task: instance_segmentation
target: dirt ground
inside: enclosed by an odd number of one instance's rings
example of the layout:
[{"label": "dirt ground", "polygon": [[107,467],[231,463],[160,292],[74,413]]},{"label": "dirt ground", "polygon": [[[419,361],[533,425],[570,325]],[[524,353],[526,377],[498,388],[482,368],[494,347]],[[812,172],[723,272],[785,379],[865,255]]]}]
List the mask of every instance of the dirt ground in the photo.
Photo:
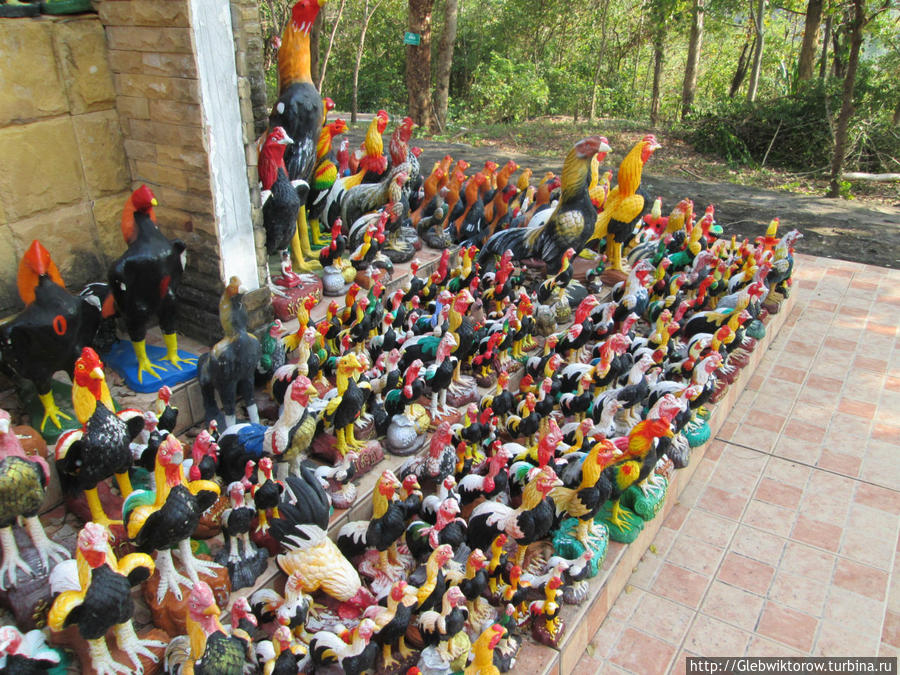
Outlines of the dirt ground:
[{"label": "dirt ground", "polygon": [[[691,197],[699,214],[711,203],[715,205],[717,219],[728,235],[753,238],[763,234],[769,222],[776,216],[780,218],[782,234],[796,227],[804,236],[797,249],[807,254],[900,269],[900,207],[815,197],[721,182],[711,182],[656,176],[650,164],[642,182],[650,195],[662,197],[664,215],[682,198]],[[560,172],[562,158],[551,160],[512,152],[502,153],[491,147],[476,147],[459,143],[448,143],[414,138],[412,144],[424,149],[420,159],[423,172],[428,173],[435,162],[448,153],[456,159],[464,159],[476,167],[482,166],[487,159],[501,164],[512,158],[522,167],[531,167],[536,177],[547,171]],[[351,147],[358,147],[364,135],[364,128],[350,132]]]}]

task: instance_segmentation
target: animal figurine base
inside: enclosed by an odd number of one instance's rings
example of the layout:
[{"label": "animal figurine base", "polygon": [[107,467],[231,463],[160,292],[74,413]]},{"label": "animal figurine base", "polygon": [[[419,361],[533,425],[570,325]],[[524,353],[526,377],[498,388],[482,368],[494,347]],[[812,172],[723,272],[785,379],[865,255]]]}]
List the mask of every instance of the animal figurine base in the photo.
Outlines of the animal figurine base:
[{"label": "animal figurine base", "polygon": [[699,447],[708,441],[711,435],[711,431],[708,423],[700,418],[696,418],[687,424],[683,432],[691,448]]},{"label": "animal figurine base", "polygon": [[599,275],[599,279],[602,284],[608,287],[612,287],[618,283],[627,281],[628,275],[626,271],[611,269],[606,269]]},{"label": "animal figurine base", "polygon": [[335,297],[342,296],[346,294],[351,284],[347,283],[341,270],[334,266],[328,266],[324,268],[322,279],[322,289],[325,296],[330,297]]},{"label": "animal figurine base", "polygon": [[419,656],[419,652],[413,652],[404,658],[396,649],[392,651],[392,656],[394,660],[394,664],[388,667],[384,665],[384,660],[380,654],[376,662],[377,668],[376,672],[382,675],[399,675],[407,673],[411,667],[416,666]]},{"label": "animal figurine base", "polygon": [[[584,544],[575,537],[575,532],[578,522],[578,518],[567,518],[561,523],[552,540],[554,552],[561,557],[571,560],[577,559],[583,555],[586,548]],[[592,578],[598,574],[606,555],[609,541],[609,531],[605,524],[595,522],[588,538],[588,547],[594,555],[588,562],[587,578]]]},{"label": "animal figurine base", "polygon": [[[59,416],[60,428],[56,426],[49,418],[40,433],[46,443],[55,443],[61,435],[71,430],[78,429],[82,427],[75,414],[72,404],[71,385],[54,379],[51,384],[51,392],[57,406],[69,419]],[[34,386],[29,380],[17,379],[16,384],[18,397],[33,424],[39,429],[44,415],[44,408],[38,397],[38,394]]]},{"label": "animal figurine base", "polygon": [[[81,672],[85,675],[96,675],[97,671],[92,665],[88,643],[80,637],[77,626],[73,625],[60,632],[51,632],[49,640],[50,644],[71,650],[75,653],[81,665]],[[115,661],[123,666],[125,672],[136,672],[137,670],[126,653],[119,649],[115,638],[114,629],[110,629],[106,637],[109,652]],[[144,675],[155,675],[163,672],[163,658],[166,646],[154,647],[148,648],[157,658],[156,662],[145,656],[139,656]],[[167,646],[171,638],[168,633],[158,628],[151,627],[140,630],[135,627],[138,638],[143,641],[157,641]]]},{"label": "animal figurine base", "polygon": [[[159,572],[155,571],[143,586],[144,599],[150,610],[154,624],[171,635],[181,635],[186,633],[186,620],[190,587],[179,586],[183,598],[177,599],[171,589],[167,592],[161,603],[157,601],[157,594],[160,578]],[[222,607],[227,606],[231,590],[231,585],[227,569],[223,567],[218,567],[213,575],[203,573],[199,575],[201,580],[207,582],[213,591],[217,604]],[[197,559],[210,560],[210,556],[200,555]],[[175,565],[181,575],[185,573],[184,569]]]},{"label": "animal figurine base", "polygon": [[243,543],[239,543],[239,549],[242,554],[242,559],[235,561],[229,560],[229,552],[227,546],[219,551],[214,557],[214,561],[227,569],[231,585],[233,591],[243,588],[252,587],[260,576],[267,568],[269,553],[266,548],[258,548],[254,546],[248,551],[244,549]]},{"label": "animal figurine base", "polygon": [[137,360],[132,343],[119,339],[107,354],[103,355],[104,364],[120,375],[131,390],[140,393],[155,393],[164,385],[173,388],[177,385],[195,378],[197,373],[197,355],[178,349],[178,354],[181,359],[191,361],[181,363],[178,368],[163,359],[166,355],[166,348],[153,345],[146,345],[147,356],[159,374],[159,378],[145,372],[141,381],[138,378]]},{"label": "animal figurine base", "polygon": [[452,383],[447,392],[447,404],[451,407],[460,408],[469,404],[480,401],[480,394],[477,388],[474,378],[467,376],[462,376],[462,384],[456,383]]},{"label": "animal figurine base", "polygon": [[272,305],[275,317],[284,322],[294,319],[305,298],[311,295],[319,302],[322,297],[322,281],[314,275],[307,274],[300,275],[302,280],[297,286],[289,288],[279,288],[282,294],[272,293]]},{"label": "animal figurine base", "polygon": [[561,642],[566,630],[566,625],[561,617],[557,617],[556,622],[556,629],[552,635],[548,628],[544,619],[537,617],[532,619],[532,625],[531,629],[533,640],[550,647],[557,647]]},{"label": "animal figurine base", "polygon": [[[362,448],[355,450],[357,457],[353,462],[357,477],[370,470],[384,458],[384,447],[376,440],[368,440]],[[342,458],[338,452],[336,437],[332,434],[319,434],[314,441],[311,449],[313,454],[322,458],[334,465],[338,464]]]},{"label": "animal figurine base", "polygon": [[406,412],[394,416],[387,431],[385,442],[385,447],[387,451],[396,456],[408,456],[414,454],[420,450],[428,439],[427,428],[430,421],[427,412],[421,411],[422,415],[417,414],[413,409],[418,405],[413,403]]},{"label": "animal figurine base", "polygon": [[643,491],[636,485],[630,486],[621,496],[622,505],[627,507],[646,521],[652,520],[658,513],[664,504],[669,482],[666,478],[657,476],[655,480],[659,487],[655,491],[651,491],[645,495]]},{"label": "animal figurine base", "polygon": [[195,539],[209,539],[215,537],[221,532],[221,515],[224,510],[230,507],[230,501],[227,495],[220,495],[216,502],[211,506],[202,514],[197,527],[191,536]]},{"label": "animal figurine base", "polygon": [[717,403],[724,396],[728,389],[729,383],[726,378],[717,376],[717,381],[714,390],[710,396],[709,401],[712,403]]},{"label": "animal figurine base", "polygon": [[607,502],[595,517],[595,522],[602,522],[607,528],[610,540],[622,543],[631,543],[635,540],[642,530],[644,525],[644,520],[639,516],[632,512],[621,504],[619,511],[621,519],[625,523],[625,527],[621,527],[611,522],[610,523],[611,509],[611,502]]},{"label": "animal figurine base", "polygon": [[[17,625],[22,632],[46,626],[47,616],[53,599],[48,576],[57,563],[51,557],[49,569],[44,568],[37,551],[26,531],[19,527],[13,527],[13,532],[20,557],[32,571],[30,575],[20,571],[17,576],[15,585],[0,593],[0,606],[7,608],[14,615]],[[62,545],[71,553],[75,551],[77,531],[69,526],[53,534],[53,541]]]}]

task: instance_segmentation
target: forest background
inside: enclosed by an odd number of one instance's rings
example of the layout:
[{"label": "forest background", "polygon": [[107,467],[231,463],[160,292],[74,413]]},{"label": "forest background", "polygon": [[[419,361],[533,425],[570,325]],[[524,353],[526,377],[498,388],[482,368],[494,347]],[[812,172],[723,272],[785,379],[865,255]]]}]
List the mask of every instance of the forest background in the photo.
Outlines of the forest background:
[{"label": "forest background", "polygon": [[[341,110],[356,114],[384,109],[393,116],[410,114],[421,127],[418,134],[473,143],[487,143],[529,154],[563,154],[579,133],[605,133],[611,141],[652,130],[663,136],[678,171],[700,178],[737,181],[845,197],[864,196],[896,204],[900,194],[900,0],[328,0],[313,29],[313,79]],[[267,80],[273,99],[277,88],[276,41],[290,15],[291,0],[259,0],[265,31]]]}]

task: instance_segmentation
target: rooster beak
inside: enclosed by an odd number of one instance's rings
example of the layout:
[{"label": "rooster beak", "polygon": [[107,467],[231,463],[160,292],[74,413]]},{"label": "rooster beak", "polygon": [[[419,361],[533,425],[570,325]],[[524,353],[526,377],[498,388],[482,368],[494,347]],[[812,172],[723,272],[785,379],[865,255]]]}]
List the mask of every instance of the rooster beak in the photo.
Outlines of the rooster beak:
[{"label": "rooster beak", "polygon": [[611,147],[606,143],[605,142],[601,142],[598,148],[598,152],[608,153],[611,151]]},{"label": "rooster beak", "polygon": [[202,614],[205,616],[211,616],[209,615],[217,616],[219,613],[219,607],[214,603],[212,603],[202,610]]},{"label": "rooster beak", "polygon": [[155,207],[156,206],[158,206],[158,201],[155,197],[151,199],[151,205]]},{"label": "rooster beak", "polygon": [[10,425],[10,421],[7,419],[0,419],[0,433],[8,433]]},{"label": "rooster beak", "polygon": [[664,435],[667,437],[671,438],[675,435],[672,429],[670,428],[669,428]]},{"label": "rooster beak", "polygon": [[90,378],[103,380],[105,377],[103,370],[98,366],[93,369],[90,373]]}]

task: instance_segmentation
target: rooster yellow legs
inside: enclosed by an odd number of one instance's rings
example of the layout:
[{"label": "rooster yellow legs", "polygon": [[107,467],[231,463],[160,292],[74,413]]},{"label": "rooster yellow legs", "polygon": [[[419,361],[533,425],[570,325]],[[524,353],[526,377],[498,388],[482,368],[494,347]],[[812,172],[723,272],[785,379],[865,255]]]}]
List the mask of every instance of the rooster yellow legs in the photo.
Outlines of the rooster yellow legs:
[{"label": "rooster yellow legs", "polygon": [[620,243],[616,242],[614,238],[611,234],[607,234],[607,255],[609,263],[607,269],[623,271],[621,255],[622,247]]},{"label": "rooster yellow legs", "polygon": [[109,519],[105,513],[98,494],[97,487],[85,490],[85,494],[87,502],[93,521],[105,526],[108,528],[115,524],[121,525],[123,521]]},{"label": "rooster yellow legs", "polygon": [[630,530],[631,526],[627,519],[623,514],[623,512],[620,506],[620,500],[616,499],[612,505],[609,522],[622,530]]},{"label": "rooster yellow legs", "polygon": [[156,369],[164,369],[164,367],[159,365],[154,366],[149,359],[146,352],[146,344],[144,340],[132,341],[133,347],[137,361],[137,375],[139,383],[142,383],[142,379],[145,372],[155,378],[160,379],[160,375],[156,371]]},{"label": "rooster yellow legs", "polygon": [[181,364],[192,365],[196,365],[198,359],[188,358],[183,358],[178,354],[177,339],[177,334],[173,333],[163,334],[167,352],[165,356],[160,360],[170,362],[176,369],[181,370],[182,368]]},{"label": "rooster yellow legs", "polygon": [[133,492],[133,488],[131,484],[129,475],[127,471],[123,472],[124,473],[115,474],[115,478],[119,487],[122,497],[126,498]]},{"label": "rooster yellow legs", "polygon": [[296,228],[291,242],[292,262],[294,269],[306,272],[316,272],[321,270],[321,266],[310,248],[308,226],[306,216],[306,210],[305,206],[301,206],[298,215]]},{"label": "rooster yellow legs", "polygon": [[320,248],[330,244],[330,240],[323,232],[319,222],[317,219],[309,220],[309,231],[311,244]]},{"label": "rooster yellow legs", "polygon": [[524,546],[519,544],[518,543],[515,558],[515,565],[522,567],[524,562],[526,551],[527,553],[527,545]]},{"label": "rooster yellow legs", "polygon": [[99,675],[113,675],[120,673],[126,674],[132,672],[132,668],[121,664],[113,658],[108,648],[105,635],[99,638],[87,640],[91,664],[92,669]]},{"label": "rooster yellow legs", "polygon": [[129,657],[137,672],[141,672],[143,668],[140,657],[145,657],[155,664],[159,660],[157,656],[151,649],[167,647],[167,643],[154,640],[140,640],[135,631],[132,622],[129,620],[114,627],[118,647]]},{"label": "rooster yellow legs", "polygon": [[397,660],[393,658],[392,651],[392,645],[389,643],[382,645],[383,668],[388,669],[392,668],[398,664]]},{"label": "rooster yellow legs", "polygon": [[407,647],[405,643],[405,636],[401,636],[398,641],[397,645],[398,647],[398,651],[402,659],[406,659],[412,656],[415,652]]},{"label": "rooster yellow legs", "polygon": [[72,417],[64,413],[56,406],[52,390],[44,394],[39,394],[38,397],[44,408],[44,414],[40,428],[43,433],[47,420],[51,420],[59,430],[61,427],[60,418],[71,421]]}]

